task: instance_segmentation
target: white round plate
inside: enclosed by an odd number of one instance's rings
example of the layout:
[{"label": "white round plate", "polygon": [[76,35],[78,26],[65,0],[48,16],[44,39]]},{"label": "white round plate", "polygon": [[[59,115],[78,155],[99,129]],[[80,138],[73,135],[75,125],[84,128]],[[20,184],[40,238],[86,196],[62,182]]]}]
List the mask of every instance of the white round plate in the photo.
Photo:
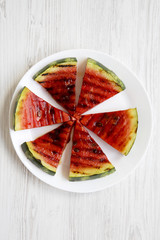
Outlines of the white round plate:
[{"label": "white round plate", "polygon": [[[136,76],[121,63],[109,55],[99,52],[90,50],[80,49],[78,50],[69,50],[57,53],[42,60],[36,64],[26,73],[17,86],[11,102],[9,115],[10,119],[10,134],[16,152],[23,163],[27,168],[31,172],[37,177],[46,183],[54,187],[71,192],[79,192],[83,193],[88,192],[93,192],[107,188],[117,183],[133,171],[139,163],[146,151],[150,139],[152,128],[152,118],[150,102],[146,92],[139,81]],[[37,95],[50,103],[54,106],[62,109],[42,87],[36,82],[32,78],[38,71],[51,62],[65,57],[76,57],[78,61],[78,69],[76,85],[77,97],[79,93],[85,69],[86,61],[88,57],[92,58],[98,61],[108,68],[114,71],[124,83],[126,87],[126,89],[120,93],[85,113],[85,114],[92,113],[127,109],[130,108],[137,108],[139,121],[137,135],[135,142],[128,156],[123,156],[117,151],[111,147],[94,134],[89,131],[91,135],[98,143],[111,162],[116,167],[116,172],[110,175],[92,180],[74,182],[70,182],[68,179],[70,155],[71,151],[71,140],[64,152],[61,163],[58,168],[55,176],[49,175],[38,168],[31,162],[26,157],[21,149],[21,145],[23,142],[32,140],[57,127],[58,125],[54,125],[35,129],[18,131],[14,131],[13,126],[13,119],[15,104],[19,91],[25,86],[26,86]]]}]

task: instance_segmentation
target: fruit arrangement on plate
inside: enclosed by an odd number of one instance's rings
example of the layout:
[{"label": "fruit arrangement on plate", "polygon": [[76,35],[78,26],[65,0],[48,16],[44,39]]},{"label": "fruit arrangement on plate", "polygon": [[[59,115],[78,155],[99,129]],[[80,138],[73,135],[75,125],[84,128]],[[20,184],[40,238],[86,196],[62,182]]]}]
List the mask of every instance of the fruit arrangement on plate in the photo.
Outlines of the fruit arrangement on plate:
[{"label": "fruit arrangement on plate", "polygon": [[90,58],[87,59],[86,69],[83,79],[82,87],[77,106],[75,100],[75,89],[77,69],[77,62],[76,58],[65,58],[51,63],[41,70],[32,78],[44,88],[45,88],[56,101],[67,110],[67,113],[55,107],[36,95],[26,87],[23,88],[17,99],[14,119],[14,127],[15,131],[46,126],[59,123],[63,123],[59,127],[32,141],[26,142],[22,144],[22,149],[29,160],[45,172],[51,175],[55,174],[65,148],[70,139],[71,131],[73,129],[73,135],[69,177],[69,181],[77,181],[98,178],[113,173],[115,168],[97,143],[90,135],[87,128],[93,132],[104,141],[122,154],[127,155],[131,149],[134,143],[136,137],[138,125],[138,116],[136,108],[111,112],[97,113],[95,114],[81,115],[97,105],[114,96],[125,89],[125,85],[118,77],[115,73],[104,66],[100,63]]}]

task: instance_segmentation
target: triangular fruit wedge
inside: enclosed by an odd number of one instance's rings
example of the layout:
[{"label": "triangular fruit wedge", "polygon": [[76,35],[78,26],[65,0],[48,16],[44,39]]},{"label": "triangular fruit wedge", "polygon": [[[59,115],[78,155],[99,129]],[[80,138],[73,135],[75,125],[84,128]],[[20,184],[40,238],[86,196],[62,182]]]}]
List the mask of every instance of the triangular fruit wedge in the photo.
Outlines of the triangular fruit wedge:
[{"label": "triangular fruit wedge", "polygon": [[25,87],[20,94],[16,103],[14,128],[16,131],[19,130],[29,129],[39,127],[46,126],[59,123],[65,122],[71,120],[70,116],[66,113],[54,107],[36,95],[26,87]]},{"label": "triangular fruit wedge", "polygon": [[73,123],[74,122],[71,121],[64,123],[59,127],[48,133],[40,137],[33,141],[23,143],[22,145],[22,149],[29,160],[45,172],[51,175],[54,175],[58,166],[64,150],[66,146],[70,139],[70,134],[72,127]]},{"label": "triangular fruit wedge", "polygon": [[100,63],[92,59],[88,58],[85,73],[83,80],[81,91],[78,104],[76,108],[76,114],[81,114],[92,108],[97,105],[113,96],[122,91],[126,88],[122,81],[118,78],[116,74],[104,66]]},{"label": "triangular fruit wedge", "polygon": [[71,114],[73,114],[75,110],[75,86],[77,67],[77,59],[75,58],[65,58],[67,59],[63,59],[55,61],[48,65],[39,72],[33,77],[35,81],[36,81],[42,85],[52,96],[57,102],[61,105]]},{"label": "triangular fruit wedge", "polygon": [[138,125],[138,116],[136,108],[131,109],[112,112],[94,114],[86,115],[81,117],[81,123],[96,134],[102,139],[114,148],[118,150],[120,152],[125,155],[127,155],[132,147],[136,137]]},{"label": "triangular fruit wedge", "polygon": [[99,146],[89,134],[81,124],[77,121],[75,125],[73,140],[72,152],[70,166],[69,180],[72,181],[77,181],[93,179],[101,177],[109,174],[115,171],[115,169],[108,159]]}]

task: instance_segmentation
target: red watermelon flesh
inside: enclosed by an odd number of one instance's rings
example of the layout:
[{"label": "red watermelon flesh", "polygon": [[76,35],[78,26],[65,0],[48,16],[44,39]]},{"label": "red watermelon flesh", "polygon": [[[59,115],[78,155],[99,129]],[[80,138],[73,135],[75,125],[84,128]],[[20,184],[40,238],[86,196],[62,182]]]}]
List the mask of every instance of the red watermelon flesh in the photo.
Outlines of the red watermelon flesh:
[{"label": "red watermelon flesh", "polygon": [[43,166],[50,170],[54,172],[56,172],[56,168],[57,168],[59,163],[62,156],[62,154],[66,146],[70,139],[70,134],[73,124],[72,120],[68,122],[64,123],[59,127],[48,133],[40,137],[33,141],[27,142],[26,143],[27,146],[30,153],[35,160],[36,158],[38,162],[39,160]]},{"label": "red watermelon flesh", "polygon": [[115,73],[114,73],[98,62],[94,60],[89,58],[87,62],[85,73],[83,80],[81,91],[78,104],[76,108],[76,114],[81,114],[92,108],[97,105],[115,95],[121,91],[125,89],[125,87],[122,81],[117,77]]},{"label": "red watermelon flesh", "polygon": [[15,130],[21,130],[28,129],[45,126],[64,122],[71,120],[70,116],[66,113],[54,107],[36,95],[26,87],[25,87],[21,93],[21,94],[18,100],[15,113]]},{"label": "red watermelon flesh", "polygon": [[34,77],[37,82],[48,91],[55,100],[61,105],[72,115],[75,111],[75,84],[76,78],[77,64],[77,60],[74,58],[69,58],[65,59],[59,60],[49,65],[44,71],[40,71],[40,74],[38,74]]},{"label": "red watermelon flesh", "polygon": [[137,111],[134,107],[134,109],[131,109],[119,111],[103,113],[93,114],[82,116],[80,120],[82,124],[99,136],[102,139],[120,152],[126,156],[129,152],[135,140],[138,126],[138,118]]},{"label": "red watermelon flesh", "polygon": [[107,157],[99,146],[89,134],[85,129],[80,122],[76,121],[73,138],[72,154],[71,157],[70,170],[69,179],[72,181],[81,180],[85,180],[95,178],[109,174],[111,171],[115,170],[111,163],[109,161]]}]

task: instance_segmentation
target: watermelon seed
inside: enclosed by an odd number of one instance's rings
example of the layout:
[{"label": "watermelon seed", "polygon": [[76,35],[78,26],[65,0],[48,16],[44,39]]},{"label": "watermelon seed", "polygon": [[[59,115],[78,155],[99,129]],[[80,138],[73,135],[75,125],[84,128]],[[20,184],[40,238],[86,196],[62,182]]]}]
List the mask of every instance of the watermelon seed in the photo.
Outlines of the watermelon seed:
[{"label": "watermelon seed", "polygon": [[105,162],[105,158],[101,158],[100,161],[101,162]]},{"label": "watermelon seed", "polygon": [[98,104],[100,102],[94,99],[90,99],[90,102],[94,104]]},{"label": "watermelon seed", "polygon": [[117,125],[118,122],[120,118],[119,116],[115,116],[113,121],[113,125]]},{"label": "watermelon seed", "polygon": [[78,148],[74,148],[75,153],[76,152],[79,152],[79,149]]},{"label": "watermelon seed", "polygon": [[63,98],[62,96],[62,101],[65,102],[65,101],[69,101],[70,97],[68,96],[64,96]]},{"label": "watermelon seed", "polygon": [[97,153],[99,151],[96,149],[91,150],[94,152],[92,153]]},{"label": "watermelon seed", "polygon": [[97,122],[96,125],[98,127],[102,127],[104,125],[100,122]]},{"label": "watermelon seed", "polygon": [[41,114],[42,116],[40,109],[37,113],[37,117],[41,117]]},{"label": "watermelon seed", "polygon": [[55,111],[54,112],[54,108],[51,108],[50,110],[50,114],[53,115],[54,115]]},{"label": "watermelon seed", "polygon": [[93,143],[91,144],[93,148],[94,147],[96,146],[96,143]]}]

